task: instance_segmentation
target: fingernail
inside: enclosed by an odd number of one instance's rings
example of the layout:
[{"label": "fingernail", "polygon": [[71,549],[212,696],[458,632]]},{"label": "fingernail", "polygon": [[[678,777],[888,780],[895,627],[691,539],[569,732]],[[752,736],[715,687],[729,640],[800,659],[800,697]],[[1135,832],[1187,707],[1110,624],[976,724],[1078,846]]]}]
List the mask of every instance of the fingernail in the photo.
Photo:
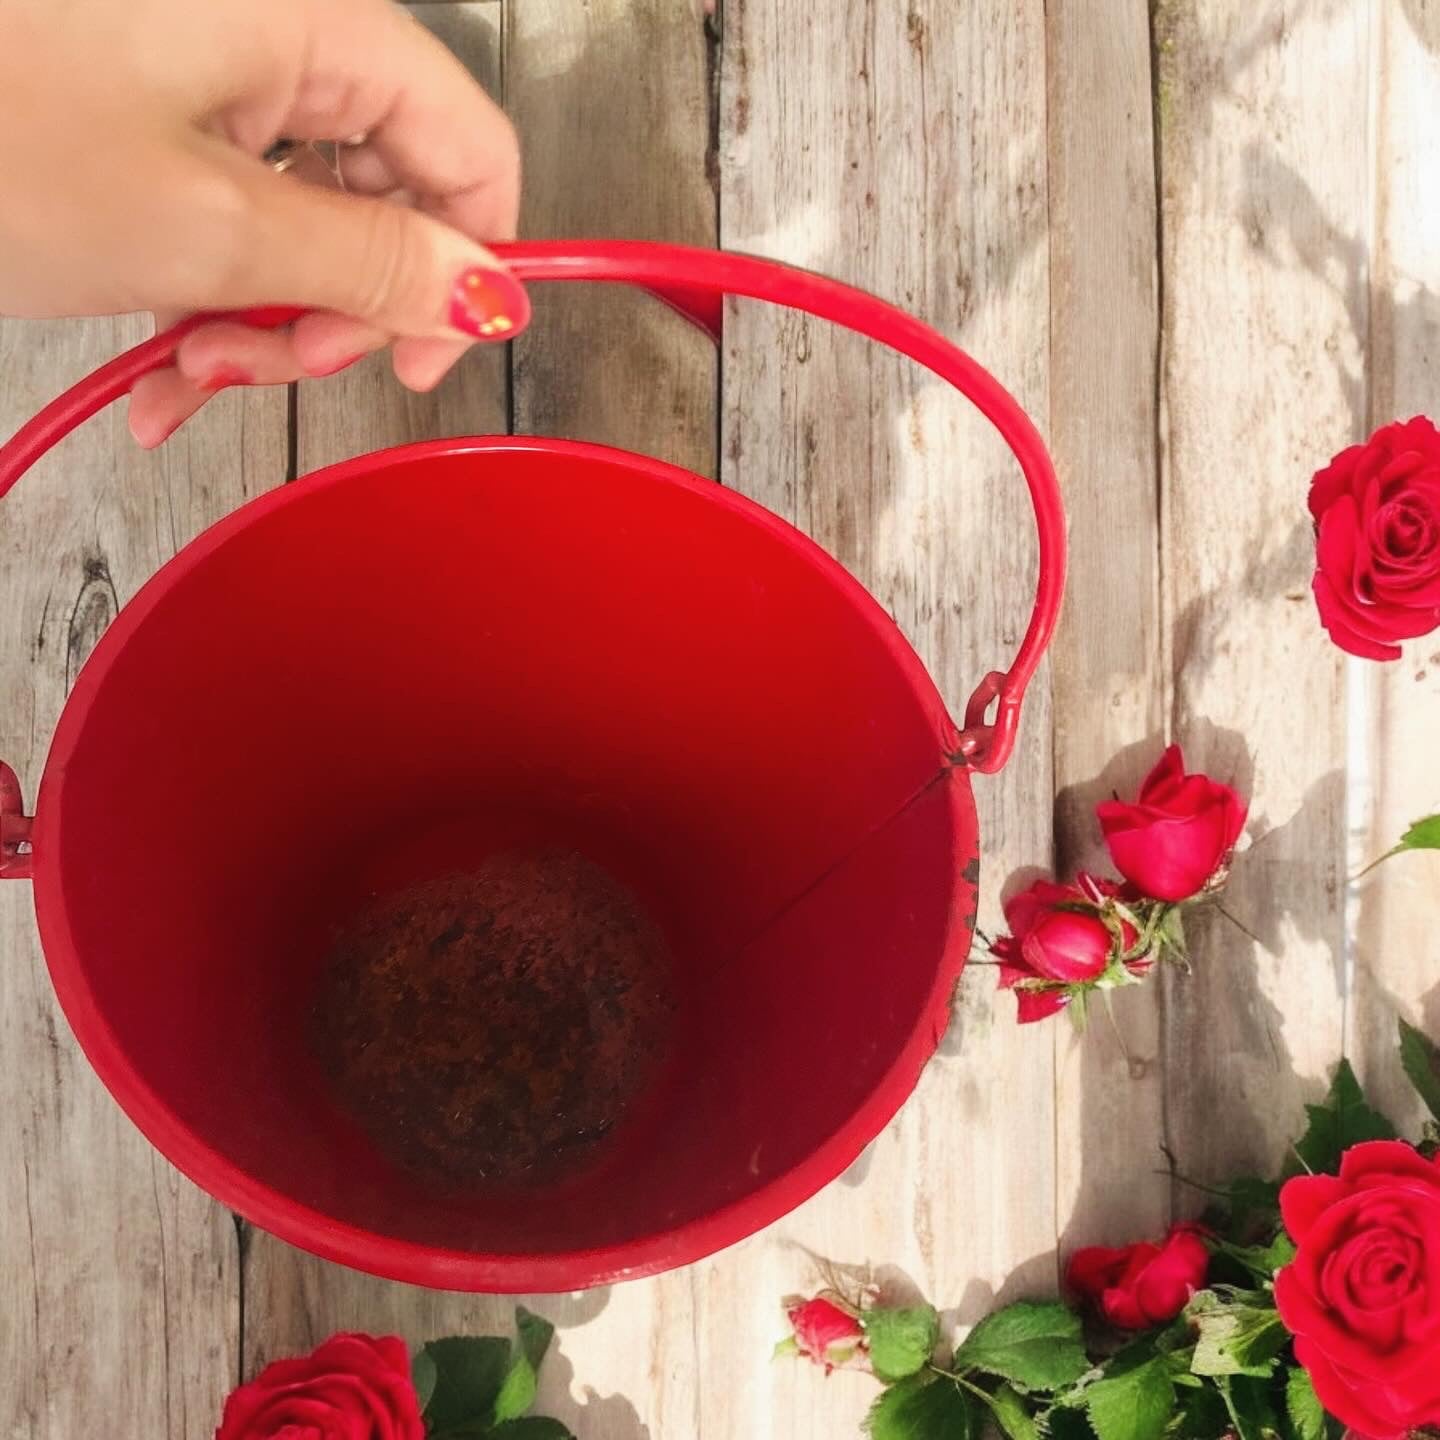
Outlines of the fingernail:
[{"label": "fingernail", "polygon": [[206,392],[215,392],[231,386],[251,384],[253,378],[250,373],[236,366],[230,365],[219,366],[197,384],[199,389]]},{"label": "fingernail", "polygon": [[449,321],[456,329],[481,340],[498,341],[511,339],[526,327],[531,317],[531,306],[525,288],[506,271],[472,265],[460,274],[452,291]]},{"label": "fingernail", "polygon": [[311,378],[325,378],[338,373],[365,358],[368,352],[361,352],[347,356],[328,366],[321,368],[311,368],[306,371]]}]

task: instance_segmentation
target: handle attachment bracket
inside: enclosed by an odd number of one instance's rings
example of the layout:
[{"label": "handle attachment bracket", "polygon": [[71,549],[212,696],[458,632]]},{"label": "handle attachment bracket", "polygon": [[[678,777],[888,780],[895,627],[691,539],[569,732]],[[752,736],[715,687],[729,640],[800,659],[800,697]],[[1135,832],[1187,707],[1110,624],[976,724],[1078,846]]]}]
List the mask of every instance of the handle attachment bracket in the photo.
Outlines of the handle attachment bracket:
[{"label": "handle attachment bracket", "polygon": [[18,778],[9,766],[0,761],[0,879],[25,879],[31,877],[33,864],[30,849],[32,818],[25,814]]}]

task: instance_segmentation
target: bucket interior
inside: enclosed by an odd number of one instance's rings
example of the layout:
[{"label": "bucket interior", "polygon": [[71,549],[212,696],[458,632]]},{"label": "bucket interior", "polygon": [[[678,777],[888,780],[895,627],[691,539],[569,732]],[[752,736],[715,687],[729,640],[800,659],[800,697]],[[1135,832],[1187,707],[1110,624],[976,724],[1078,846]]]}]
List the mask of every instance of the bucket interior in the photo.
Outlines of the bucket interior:
[{"label": "bucket interior", "polygon": [[[975,827],[967,780],[942,764],[945,717],[931,685],[871,601],[795,533],[720,490],[618,452],[497,442],[477,449],[422,447],[313,477],[223,523],[181,556],[120,618],[77,687],[43,791],[36,849],[54,852],[57,913],[40,915],[58,987],[83,1042],[124,1056],[139,1085],[105,1075],[143,1124],[158,1104],[218,1157],[281,1196],[375,1235],[477,1255],[544,1255],[634,1244],[714,1213],[809,1165],[834,1171],[863,1144],[856,1119],[914,1055],[906,1089],[945,1018],[937,977],[956,973],[969,943]],[[384,1152],[340,1105],[313,1043],[314,1010],[336,934],[373,898],[537,847],[580,854],[625,885],[663,933],[674,1006],[647,1087],[593,1158],[561,1178],[452,1190],[427,1184]]]}]

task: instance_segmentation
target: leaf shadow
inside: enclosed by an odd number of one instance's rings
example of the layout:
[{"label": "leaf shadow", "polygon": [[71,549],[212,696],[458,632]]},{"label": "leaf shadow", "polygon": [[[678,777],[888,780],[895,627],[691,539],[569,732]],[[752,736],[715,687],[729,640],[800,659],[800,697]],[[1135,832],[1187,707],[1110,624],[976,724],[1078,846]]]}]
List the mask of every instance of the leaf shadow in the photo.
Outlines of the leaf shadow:
[{"label": "leaf shadow", "polygon": [[[1338,1009],[1323,1002],[1324,991],[1344,995],[1344,772],[1335,769],[1312,783],[1293,815],[1272,825],[1261,815],[1251,823],[1256,839],[1238,859],[1220,904],[1198,909],[1190,927],[1192,974],[1164,976],[1164,1058],[1172,1088],[1167,1094],[1166,1140],[1180,1177],[1212,1185],[1242,1173],[1276,1173],[1303,1121],[1303,1104],[1320,1099],[1329,1084],[1329,1061],[1315,1074],[1299,1074],[1286,1041],[1286,1024],[1298,1025],[1306,1013],[1303,1005],[1278,1009],[1265,990],[1299,996],[1320,989],[1323,1013],[1336,1012],[1335,1031],[1328,1053],[1337,1060],[1344,1042]],[[1177,1178],[1173,1190],[1176,1212],[1189,1215],[1203,1209],[1204,1197]],[[1316,834],[1328,825],[1336,831],[1332,843],[1320,847],[1330,868],[1316,889]],[[1217,731],[1216,753],[1238,753],[1241,738]],[[1330,951],[1322,971],[1314,969],[1317,945]],[[1300,1038],[1307,1053],[1314,1053],[1316,1036],[1307,1030]]]},{"label": "leaf shadow", "polygon": [[1430,54],[1440,54],[1440,7],[1431,0],[1401,0],[1401,7],[1415,36]]},{"label": "leaf shadow", "polygon": [[584,1386],[580,1398],[574,1394],[575,1367],[564,1351],[564,1335],[557,1329],[556,1338],[541,1368],[534,1413],[553,1417],[566,1425],[579,1440],[651,1440],[651,1429],[642,1421],[633,1401],[621,1394],[600,1395],[592,1386]]},{"label": "leaf shadow", "polygon": [[[1385,957],[1396,943],[1413,944],[1414,939],[1402,917],[1399,936],[1392,933],[1386,887],[1413,883],[1423,887],[1431,875],[1440,874],[1440,856],[1417,854],[1396,857],[1359,883],[1353,961],[1350,1050],[1364,1060],[1360,1081],[1375,1104],[1393,1121],[1402,1135],[1418,1135],[1429,1113],[1403,1071],[1398,1044],[1398,1020],[1404,1018],[1428,1036],[1440,1038],[1440,982],[1417,1000],[1398,992],[1390,982]],[[1412,876],[1403,871],[1407,864],[1416,870]],[[1434,947],[1435,958],[1440,959],[1440,946]]]},{"label": "leaf shadow", "polygon": [[[1172,671],[1178,678],[1173,705],[1173,733],[1183,739],[1206,719],[1191,697],[1206,693],[1205,682],[1219,663],[1229,664],[1237,645],[1244,644],[1244,628],[1277,604],[1310,604],[1310,585],[1314,567],[1314,528],[1303,508],[1303,494],[1297,486],[1295,517],[1280,540],[1259,546],[1257,552],[1223,583],[1200,592],[1178,615],[1172,627]],[[1228,779],[1224,772],[1216,772],[1216,778]]]},{"label": "leaf shadow", "polygon": [[1020,1300],[1051,1300],[1057,1294],[1058,1280],[1055,1251],[1046,1251],[1035,1254],[1015,1265],[998,1288],[976,1278],[970,1279],[956,1304],[941,1311],[942,1334],[953,1338],[958,1331],[970,1329],[988,1314]]},{"label": "leaf shadow", "polygon": [[[1139,740],[1115,752],[1102,771],[1090,780],[1073,783],[1059,790],[1055,798],[1056,876],[1067,880],[1081,870],[1102,873],[1113,870],[1095,814],[1096,805],[1113,798],[1134,799],[1144,777],[1159,759],[1163,751],[1163,741],[1157,736]],[[1063,717],[1056,716],[1057,729],[1064,724]]]},{"label": "leaf shadow", "polygon": [[[1252,247],[1278,269],[1293,271],[1296,262],[1339,298],[1355,344],[1350,359],[1340,347],[1325,346],[1351,419],[1350,430],[1358,436],[1368,412],[1368,378],[1361,360],[1369,342],[1370,277],[1369,248],[1363,236],[1347,234],[1332,222],[1309,185],[1294,167],[1255,141],[1244,152],[1245,189],[1241,204]],[[1281,235],[1289,242],[1288,255],[1276,241]],[[1309,363],[1308,357],[1294,357],[1296,367]]]}]

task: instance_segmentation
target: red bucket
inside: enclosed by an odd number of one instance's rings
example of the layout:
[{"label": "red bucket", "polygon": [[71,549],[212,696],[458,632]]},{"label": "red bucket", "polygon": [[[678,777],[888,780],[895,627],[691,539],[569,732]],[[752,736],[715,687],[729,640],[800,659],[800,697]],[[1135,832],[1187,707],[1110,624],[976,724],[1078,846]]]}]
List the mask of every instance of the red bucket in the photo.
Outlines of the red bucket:
[{"label": "red bucket", "polygon": [[[567,1291],[689,1263],[774,1221],[845,1169],[905,1101],[942,1034],[974,927],[979,850],[970,772],[997,770],[1011,751],[1022,693],[1053,631],[1064,567],[1062,514],[1053,472],[1037,432],[993,378],[934,331],[877,299],[829,280],[756,259],[650,244],[514,245],[505,256],[522,281],[611,280],[651,289],[715,331],[722,292],[767,300],[839,322],[906,353],[966,393],[1012,446],[1036,503],[1041,567],[1036,610],[1014,666],[986,678],[957,728],[913,650],[863,587],[802,534],[743,497],[662,462],[588,444],[506,436],[427,442],[361,456],[260,496],[189,544],[121,611],[79,676],[56,730],[32,821],[11,772],[0,765],[0,875],[33,878],[38,925],[55,988],[80,1043],[107,1087],[150,1140],[200,1186],[262,1227],[321,1256],[393,1278],[452,1290]],[[598,1162],[555,1184],[450,1190],[426,1184],[382,1154],[336,1105],[304,1035],[330,938],[365,898],[423,877],[462,873],[518,839],[576,850],[642,895],[668,943],[676,1001],[666,1065]],[[38,455],[172,353],[183,326],[111,362],[24,427],[0,453],[0,495]]]}]

